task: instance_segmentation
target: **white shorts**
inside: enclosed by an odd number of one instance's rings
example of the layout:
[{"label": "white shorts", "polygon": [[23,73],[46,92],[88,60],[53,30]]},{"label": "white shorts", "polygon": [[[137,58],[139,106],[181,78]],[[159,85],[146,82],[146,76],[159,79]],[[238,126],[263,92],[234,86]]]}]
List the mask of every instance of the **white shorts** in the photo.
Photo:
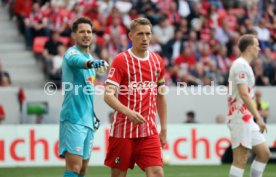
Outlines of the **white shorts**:
[{"label": "white shorts", "polygon": [[260,131],[258,126],[253,120],[247,123],[232,123],[228,124],[229,129],[230,129],[232,145],[232,149],[233,149],[241,145],[249,149],[252,149],[252,147],[265,142],[265,140],[264,136]]}]

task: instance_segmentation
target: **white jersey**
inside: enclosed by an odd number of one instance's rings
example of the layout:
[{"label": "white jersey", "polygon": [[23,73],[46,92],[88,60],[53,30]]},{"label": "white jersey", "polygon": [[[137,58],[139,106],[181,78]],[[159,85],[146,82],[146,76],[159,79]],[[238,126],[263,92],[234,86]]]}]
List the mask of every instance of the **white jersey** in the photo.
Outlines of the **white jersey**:
[{"label": "white jersey", "polygon": [[228,116],[231,120],[232,121],[237,123],[240,122],[249,122],[251,118],[253,122],[253,116],[249,111],[246,106],[243,102],[237,88],[238,84],[246,84],[248,87],[248,91],[249,95],[253,100],[254,96],[254,91],[255,79],[253,71],[251,67],[247,61],[244,58],[240,57],[234,61],[230,69],[229,77],[228,82],[229,80],[228,101]]},{"label": "white jersey", "polygon": [[251,147],[265,142],[265,137],[261,134],[259,130],[259,126],[253,121],[253,116],[247,108],[240,96],[237,86],[240,84],[244,84],[247,85],[249,95],[253,100],[254,96],[254,90],[255,80],[253,71],[248,62],[244,58],[240,57],[234,61],[230,69],[229,77],[228,82],[229,80],[229,86],[228,109],[228,127],[230,131],[231,135],[231,141],[233,149],[241,145],[249,149],[253,148]]}]

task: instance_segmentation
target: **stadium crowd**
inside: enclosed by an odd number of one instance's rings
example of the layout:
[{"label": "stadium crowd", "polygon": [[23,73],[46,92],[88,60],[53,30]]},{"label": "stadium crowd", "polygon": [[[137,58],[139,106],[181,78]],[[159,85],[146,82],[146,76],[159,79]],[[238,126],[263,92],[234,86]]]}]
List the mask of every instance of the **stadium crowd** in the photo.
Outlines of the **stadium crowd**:
[{"label": "stadium crowd", "polygon": [[[189,85],[210,85],[212,80],[217,85],[226,85],[229,69],[232,62],[240,55],[237,46],[237,41],[240,35],[247,33],[253,33],[257,35],[260,42],[261,52],[260,57],[253,62],[252,67],[256,76],[256,86],[276,85],[276,0],[234,0],[230,1],[222,0],[97,0],[10,0],[9,5],[12,18],[16,17],[19,30],[25,36],[26,48],[33,51],[41,56],[43,63],[43,69],[48,79],[60,81],[61,73],[61,66],[63,55],[67,47],[72,45],[70,28],[73,21],[78,17],[87,16],[93,21],[95,38],[95,42],[91,49],[92,55],[97,59],[103,59],[111,63],[115,55],[132,46],[127,36],[131,20],[139,16],[147,17],[153,25],[153,35],[149,49],[160,54],[166,62],[166,81],[168,85],[175,85],[179,82],[185,82]],[[97,81],[100,85],[105,80],[105,75],[98,75]],[[43,45],[41,50],[37,52],[38,45]],[[44,42],[38,41],[43,39]]]}]

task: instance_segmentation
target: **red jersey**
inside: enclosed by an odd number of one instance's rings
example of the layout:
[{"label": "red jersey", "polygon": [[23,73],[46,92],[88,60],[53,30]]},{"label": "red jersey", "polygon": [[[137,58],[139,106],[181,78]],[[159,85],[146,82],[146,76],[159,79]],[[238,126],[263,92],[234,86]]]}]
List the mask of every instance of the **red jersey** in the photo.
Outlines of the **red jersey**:
[{"label": "red jersey", "polygon": [[125,115],[121,113],[116,111],[114,115],[112,123],[110,132],[110,136],[120,138],[134,138],[147,137],[158,133],[157,130],[155,116],[156,118],[156,102],[157,92],[158,86],[164,84],[164,64],[162,58],[156,54],[148,51],[148,57],[144,58],[139,58],[134,55],[130,49],[126,51],[117,55],[112,63],[106,82],[118,86],[118,92],[117,96],[119,101],[130,109],[140,113],[146,120],[146,123],[137,125],[132,123]]}]

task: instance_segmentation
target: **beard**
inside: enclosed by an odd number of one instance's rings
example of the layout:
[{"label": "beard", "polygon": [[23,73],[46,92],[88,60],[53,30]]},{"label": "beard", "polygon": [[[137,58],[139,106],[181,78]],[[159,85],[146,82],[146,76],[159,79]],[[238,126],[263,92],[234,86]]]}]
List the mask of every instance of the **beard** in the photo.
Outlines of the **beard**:
[{"label": "beard", "polygon": [[89,48],[92,44],[92,42],[91,42],[88,44],[83,44],[81,41],[80,43],[79,41],[78,46],[81,46],[79,47],[86,49],[84,48]]}]

